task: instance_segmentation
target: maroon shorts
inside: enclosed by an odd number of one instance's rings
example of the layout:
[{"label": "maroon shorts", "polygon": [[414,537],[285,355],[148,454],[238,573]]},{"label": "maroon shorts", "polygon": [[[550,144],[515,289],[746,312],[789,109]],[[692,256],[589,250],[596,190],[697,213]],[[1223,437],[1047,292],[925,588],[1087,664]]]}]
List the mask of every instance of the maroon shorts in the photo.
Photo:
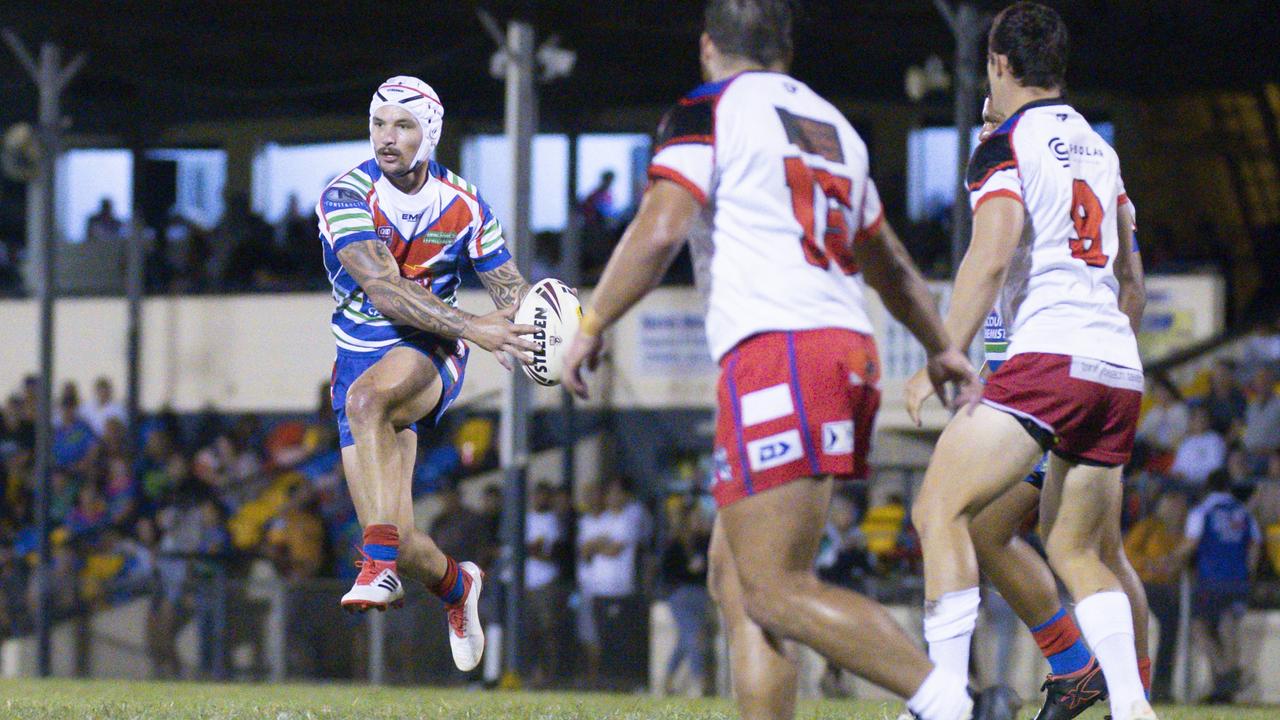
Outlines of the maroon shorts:
[{"label": "maroon shorts", "polygon": [[1024,353],[1010,358],[988,379],[983,396],[983,403],[1017,417],[1042,446],[1068,460],[1107,466],[1123,465],[1130,459],[1141,404],[1143,381],[1142,371],[1091,359],[1054,354]]},{"label": "maroon shorts", "polygon": [[833,475],[845,478],[865,478],[871,434],[879,401],[879,362],[873,337],[842,329],[821,329],[784,332],[768,332],[748,337],[721,359],[715,453],[716,468],[711,490],[720,508],[753,494],[802,478]]}]

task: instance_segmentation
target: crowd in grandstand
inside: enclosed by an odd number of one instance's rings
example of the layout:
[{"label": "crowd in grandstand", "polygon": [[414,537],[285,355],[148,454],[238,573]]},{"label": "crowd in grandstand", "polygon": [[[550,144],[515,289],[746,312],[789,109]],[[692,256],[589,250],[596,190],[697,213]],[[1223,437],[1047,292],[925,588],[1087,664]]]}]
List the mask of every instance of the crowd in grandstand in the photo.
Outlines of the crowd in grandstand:
[{"label": "crowd in grandstand", "polygon": [[[55,394],[54,465],[48,499],[52,527],[50,597],[58,617],[81,615],[127,598],[149,596],[153,615],[147,642],[159,676],[177,676],[176,628],[190,620],[206,624],[216,601],[200,579],[246,572],[257,560],[286,581],[354,577],[352,555],[361,533],[344,483],[326,387],[321,390],[318,413],[306,418],[159,414],[140,420],[135,440],[126,431],[126,410],[105,377],[86,399],[72,382]],[[1153,615],[1163,623],[1177,621],[1178,583],[1185,567],[1196,568],[1196,597],[1219,598],[1221,588],[1244,586],[1246,597],[1256,576],[1276,581],[1280,566],[1280,335],[1260,333],[1244,341],[1236,359],[1220,359],[1182,385],[1152,381],[1128,483],[1127,551],[1148,588]],[[697,694],[707,680],[710,611],[705,582],[711,513],[705,498],[610,477],[571,493],[545,480],[534,483],[525,524],[528,676],[536,686],[574,677],[590,687],[609,681],[601,676],[601,650],[627,644],[637,628],[610,622],[621,606],[629,617],[659,597],[669,600],[679,637],[668,674],[687,663],[680,690]],[[502,496],[497,484],[467,481],[494,467],[491,418],[459,416],[440,446],[422,448],[414,494],[436,509],[430,532],[446,552],[477,561],[494,577],[510,577],[499,568]],[[879,490],[850,487],[835,501],[817,565],[823,578],[882,595],[919,574],[919,552],[904,496],[882,486]],[[0,414],[0,454],[5,472],[0,517],[0,637],[26,633],[34,626],[32,569],[36,554],[32,465],[37,384],[32,377],[8,397]],[[1246,679],[1238,666],[1238,608],[1232,601],[1194,607],[1197,647],[1214,647],[1215,698],[1228,699]],[[1203,515],[1231,500],[1248,511],[1242,546],[1247,562],[1235,562],[1228,550],[1203,548]],[[1172,643],[1160,643],[1155,694],[1167,697],[1173,654]],[[1277,600],[1274,581],[1252,587],[1252,603],[1271,606]],[[499,605],[491,606],[486,623],[500,618]]]}]

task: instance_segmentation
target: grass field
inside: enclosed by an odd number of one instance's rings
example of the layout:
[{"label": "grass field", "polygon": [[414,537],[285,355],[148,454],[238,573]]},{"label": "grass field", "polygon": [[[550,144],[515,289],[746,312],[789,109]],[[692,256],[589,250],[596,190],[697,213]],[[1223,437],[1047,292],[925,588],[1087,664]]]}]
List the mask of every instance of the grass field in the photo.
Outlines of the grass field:
[{"label": "grass field", "polygon": [[[663,720],[704,720],[736,718],[730,703],[722,700],[661,700],[640,696],[547,693],[479,692],[335,685],[278,685],[166,683],[139,683],[112,681],[34,680],[0,680],[0,717],[9,720],[83,719],[102,720],[146,720],[154,718],[229,720],[390,720],[489,720],[503,718],[538,720],[654,719]],[[798,717],[809,720],[894,720],[901,707],[895,703],[860,701],[823,701],[802,704]],[[1221,708],[1168,706],[1157,709],[1162,720],[1258,720],[1280,717],[1280,708]],[[1105,710],[1097,706],[1084,716],[1090,720],[1102,720]],[[1023,718],[1031,718],[1036,708],[1026,707]]]}]

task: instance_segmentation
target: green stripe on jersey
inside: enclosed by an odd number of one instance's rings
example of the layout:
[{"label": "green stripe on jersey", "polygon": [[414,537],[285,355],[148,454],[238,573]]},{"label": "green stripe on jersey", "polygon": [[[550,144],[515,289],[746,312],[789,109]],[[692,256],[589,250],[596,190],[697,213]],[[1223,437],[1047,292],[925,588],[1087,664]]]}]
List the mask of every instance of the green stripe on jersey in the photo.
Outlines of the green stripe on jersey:
[{"label": "green stripe on jersey", "polygon": [[354,210],[344,209],[326,214],[326,218],[332,225],[347,220],[361,220],[370,221],[372,217],[370,212],[363,210]]}]

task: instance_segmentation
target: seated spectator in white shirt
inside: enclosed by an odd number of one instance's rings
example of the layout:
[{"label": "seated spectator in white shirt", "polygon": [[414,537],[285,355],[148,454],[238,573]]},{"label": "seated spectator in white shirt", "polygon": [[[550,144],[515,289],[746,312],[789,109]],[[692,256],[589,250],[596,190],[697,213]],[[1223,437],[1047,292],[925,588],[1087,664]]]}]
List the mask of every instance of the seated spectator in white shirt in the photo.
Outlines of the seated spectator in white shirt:
[{"label": "seated spectator in white shirt", "polygon": [[81,408],[80,414],[93,430],[96,435],[100,437],[104,436],[106,424],[109,419],[117,419],[122,423],[126,423],[126,411],[122,403],[114,399],[114,391],[110,380],[106,376],[101,376],[94,383],[94,401]]},{"label": "seated spectator in white shirt", "polygon": [[1163,451],[1172,451],[1176,449],[1187,431],[1188,419],[1188,411],[1186,405],[1176,397],[1169,387],[1159,382],[1153,382],[1153,403],[1144,414],[1136,432],[1137,438]]},{"label": "seated spectator in white shirt", "polygon": [[1191,411],[1188,434],[1179,446],[1170,472],[1178,479],[1197,488],[1203,486],[1210,473],[1222,467],[1226,457],[1226,445],[1222,437],[1210,427],[1211,423],[1209,411],[1203,406],[1197,406]]}]

